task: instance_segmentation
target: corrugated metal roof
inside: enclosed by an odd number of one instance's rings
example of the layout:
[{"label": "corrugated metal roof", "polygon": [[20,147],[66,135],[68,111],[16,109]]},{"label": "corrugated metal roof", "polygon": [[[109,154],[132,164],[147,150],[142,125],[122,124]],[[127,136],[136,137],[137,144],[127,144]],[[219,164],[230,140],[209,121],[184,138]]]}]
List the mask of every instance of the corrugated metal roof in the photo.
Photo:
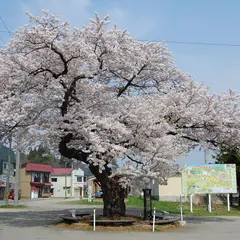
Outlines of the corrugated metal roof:
[{"label": "corrugated metal roof", "polygon": [[31,163],[27,163],[26,167],[26,171],[34,171],[43,172],[47,172],[52,173],[53,171],[53,167],[50,165],[45,164]]},{"label": "corrugated metal roof", "polygon": [[73,169],[75,170],[79,169],[79,168],[83,170],[84,174],[84,176],[93,176],[93,175],[90,170],[88,165],[76,160],[74,161],[73,162]]},{"label": "corrugated metal roof", "polygon": [[52,176],[53,175],[66,175],[64,174],[68,175],[71,175],[72,171],[72,169],[70,168],[53,168]]}]

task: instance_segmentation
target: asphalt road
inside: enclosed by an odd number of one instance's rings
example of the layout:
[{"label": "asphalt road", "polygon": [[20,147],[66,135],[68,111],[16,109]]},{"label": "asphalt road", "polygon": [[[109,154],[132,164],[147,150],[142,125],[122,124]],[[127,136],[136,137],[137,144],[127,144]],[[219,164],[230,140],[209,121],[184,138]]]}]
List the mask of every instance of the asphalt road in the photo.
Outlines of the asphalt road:
[{"label": "asphalt road", "polygon": [[[38,212],[30,211],[8,212],[0,212],[0,223],[7,226],[16,227],[50,227],[60,222],[61,220],[61,216],[67,215],[71,215],[70,214],[68,210],[53,210],[51,211],[42,211]],[[92,212],[92,209],[80,209],[79,212],[90,213]],[[98,212],[100,213],[101,211],[99,208]]]},{"label": "asphalt road", "polygon": [[[195,240],[200,240],[204,239],[213,240],[226,240],[227,238],[236,239],[240,238],[240,218],[220,217],[186,217],[187,225],[183,228],[179,230],[167,233],[115,233],[93,232],[83,232],[74,230],[58,229],[53,226],[60,222],[63,215],[70,215],[69,209],[77,206],[75,205],[70,206],[58,204],[56,203],[60,200],[51,200],[47,201],[43,200],[38,202],[32,202],[27,203],[31,208],[29,208],[17,211],[8,211],[0,212],[0,240],[24,239],[25,240],[49,240],[64,240],[69,239],[73,240],[81,238],[88,239],[96,238],[99,240],[122,239],[126,240],[133,239],[145,240],[146,238],[172,240],[184,240],[188,239]],[[78,213],[92,213],[93,209],[93,206],[79,206]],[[142,210],[135,208],[128,208],[127,213],[131,215],[140,215]],[[101,207],[96,210],[98,215],[102,213]],[[40,211],[36,208],[40,208],[43,210]]]},{"label": "asphalt road", "polygon": [[[25,210],[16,212],[0,212],[0,223],[7,226],[16,227],[51,227],[56,224],[60,222],[61,222],[61,216],[67,215],[70,216],[71,214],[70,215],[69,209],[64,209],[62,210],[40,211],[34,212],[36,211],[29,211]],[[127,213],[132,215],[139,216],[141,212],[139,209],[135,208],[131,208],[127,210]],[[79,213],[87,213],[91,214],[93,212],[93,208],[79,208],[81,209],[76,209],[78,214]],[[95,213],[99,215],[103,213],[101,208],[97,208]]]},{"label": "asphalt road", "polygon": [[[28,211],[8,212],[0,212],[0,224],[13,227],[51,227],[60,222],[61,220],[61,216],[67,215],[70,216],[69,209],[64,209],[62,210],[41,211],[37,212],[33,211]],[[235,218],[221,217],[223,218],[215,217],[185,217],[184,219],[187,223],[191,224],[212,223],[221,222],[230,223],[239,218]],[[132,215],[139,216],[143,212],[137,208],[127,208],[127,214]],[[78,213],[92,213],[93,208],[79,208],[81,209],[76,209]],[[102,214],[102,209],[97,207],[96,212],[98,214]]]},{"label": "asphalt road", "polygon": [[[188,239],[193,240],[200,240],[204,239],[213,240],[225,240],[228,238],[235,239],[239,239],[240,235],[240,218],[215,218],[209,217],[201,218],[197,217],[193,218],[186,218],[187,224],[184,228],[172,232],[138,233],[100,232],[84,232],[75,230],[57,229],[53,225],[60,221],[60,216],[66,214],[69,210],[54,210],[56,211],[26,212],[5,212],[0,213],[0,240],[24,239],[25,240],[63,240],[70,239],[72,240],[87,239],[109,240],[114,238],[116,240],[127,240],[132,239],[145,240],[146,238],[150,239],[180,240],[184,240]],[[91,212],[92,208],[88,209],[80,209],[81,212]],[[138,212],[134,209],[129,209],[128,212]],[[98,213],[101,213],[101,209],[97,209]]]}]

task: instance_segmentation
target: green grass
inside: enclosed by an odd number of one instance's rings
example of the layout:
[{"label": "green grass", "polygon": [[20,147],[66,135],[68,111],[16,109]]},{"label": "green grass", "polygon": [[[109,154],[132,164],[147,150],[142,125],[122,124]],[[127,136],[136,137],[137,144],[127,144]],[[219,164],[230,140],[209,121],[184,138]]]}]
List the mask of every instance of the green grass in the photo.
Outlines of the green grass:
[{"label": "green grass", "polygon": [[[231,207],[231,209],[229,213],[227,210],[227,206],[218,204],[213,208],[211,213],[210,213],[206,210],[206,206],[202,205],[203,206],[195,205],[193,207],[193,213],[190,213],[189,207],[190,209],[189,203],[184,203],[183,206],[183,213],[184,215],[193,216],[240,216],[240,207]],[[180,203],[178,202],[172,202],[162,201],[152,200],[152,206],[156,208],[156,210],[163,210],[173,214],[180,214]],[[129,199],[128,206],[132,206],[143,207],[144,203],[142,198],[134,197],[130,197]]]},{"label": "green grass", "polygon": [[27,207],[23,205],[16,205],[18,206],[12,205],[0,205],[0,208],[3,209],[21,209]]},{"label": "green grass", "polygon": [[[184,203],[183,206],[183,214],[189,216],[240,216],[240,207],[231,207],[231,211],[229,213],[227,210],[227,206],[225,205],[216,205],[216,207],[212,209],[212,212],[210,213],[206,210],[206,206],[201,205],[203,206],[195,205],[193,207],[193,213],[190,213],[189,208],[189,203]],[[180,214],[180,203],[178,202],[172,202],[162,201],[152,200],[152,206],[156,208],[156,210],[163,210],[173,214]],[[136,197],[129,197],[127,202],[126,203],[127,206],[136,207],[144,207],[144,202],[142,198]],[[91,202],[89,203],[87,199],[82,200],[72,201],[67,201],[68,204],[72,204],[93,205],[103,205],[103,202],[95,201],[97,202]]]}]

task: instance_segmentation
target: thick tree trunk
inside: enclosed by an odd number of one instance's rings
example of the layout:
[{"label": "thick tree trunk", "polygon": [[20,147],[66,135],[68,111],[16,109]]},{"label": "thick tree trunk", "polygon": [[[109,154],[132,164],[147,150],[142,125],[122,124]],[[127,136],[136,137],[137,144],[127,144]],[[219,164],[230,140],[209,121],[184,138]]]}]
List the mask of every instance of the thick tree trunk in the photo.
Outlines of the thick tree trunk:
[{"label": "thick tree trunk", "polygon": [[92,164],[87,161],[88,154],[81,151],[82,150],[77,150],[73,148],[68,148],[67,145],[72,139],[72,134],[68,134],[63,137],[59,145],[59,150],[62,155],[71,159],[73,158],[85,163],[89,165],[89,168],[100,184],[103,192],[103,196],[104,206],[103,215],[110,218],[116,218],[120,216],[125,216],[126,209],[124,200],[125,194],[125,189],[120,186],[119,182],[119,177],[114,177],[112,178],[108,177],[112,174],[111,168],[108,167],[106,163],[105,167],[105,171],[99,171],[99,167]]},{"label": "thick tree trunk", "polygon": [[125,216],[126,208],[124,200],[125,194],[125,189],[121,187],[119,183],[117,178],[108,178],[106,182],[101,185],[103,193],[103,198],[104,204],[103,215],[110,218],[116,218],[120,216]]}]

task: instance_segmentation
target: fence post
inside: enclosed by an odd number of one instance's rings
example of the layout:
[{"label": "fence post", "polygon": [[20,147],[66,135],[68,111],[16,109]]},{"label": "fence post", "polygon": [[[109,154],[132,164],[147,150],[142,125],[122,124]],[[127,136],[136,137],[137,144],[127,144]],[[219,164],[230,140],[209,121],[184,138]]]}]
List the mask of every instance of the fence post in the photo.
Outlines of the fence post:
[{"label": "fence post", "polygon": [[155,229],[155,219],[156,211],[154,206],[153,217],[153,226],[152,230],[154,233]]},{"label": "fence post", "polygon": [[96,229],[96,209],[94,205],[93,216],[93,231],[97,230]]}]

